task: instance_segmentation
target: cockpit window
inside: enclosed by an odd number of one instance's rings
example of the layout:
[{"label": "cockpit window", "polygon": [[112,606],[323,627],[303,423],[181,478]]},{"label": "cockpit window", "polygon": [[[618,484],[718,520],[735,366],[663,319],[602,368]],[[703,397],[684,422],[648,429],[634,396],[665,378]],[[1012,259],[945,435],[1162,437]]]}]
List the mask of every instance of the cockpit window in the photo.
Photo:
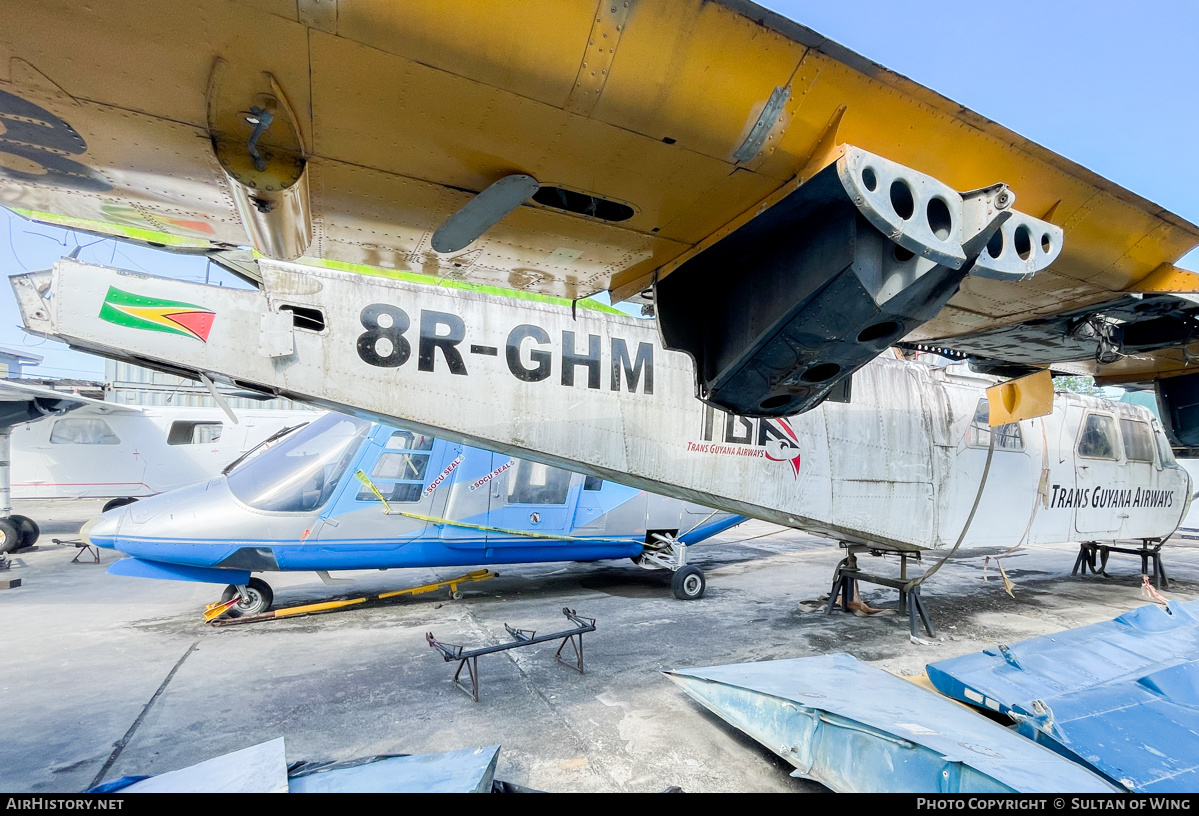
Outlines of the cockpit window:
[{"label": "cockpit window", "polygon": [[247,461],[227,475],[227,483],[234,496],[249,506],[262,510],[284,512],[307,512],[319,508],[327,502],[370,427],[371,422],[336,414],[329,414],[282,439],[273,449]]},{"label": "cockpit window", "polygon": [[995,450],[1001,450],[1020,451],[1024,450],[1024,444],[1019,423],[1010,423],[994,428],[989,427],[989,401],[984,397],[979,400],[976,409],[975,415],[967,432],[966,445],[972,448],[988,448],[990,444],[990,435],[995,432]]},{"label": "cockpit window", "polygon": [[1148,425],[1141,421],[1126,419],[1120,419],[1120,425],[1126,459],[1130,461],[1153,462],[1154,458],[1152,437]]},{"label": "cockpit window", "polygon": [[1163,432],[1159,429],[1155,429],[1155,440],[1157,447],[1160,462],[1163,467],[1178,467],[1177,462],[1174,456],[1170,445]]},{"label": "cockpit window", "polygon": [[387,450],[420,450],[427,451],[432,449],[435,438],[431,436],[408,431],[395,431],[388,439],[385,446]]},{"label": "cockpit window", "polygon": [[1078,447],[1078,454],[1082,457],[1114,460],[1118,458],[1117,450],[1118,446],[1114,419],[1110,416],[1099,414],[1089,414],[1085,419]]},{"label": "cockpit window", "polygon": [[[422,497],[429,461],[435,438],[430,436],[407,431],[396,431],[387,440],[384,451],[369,473],[372,484],[388,502],[418,502]],[[356,497],[358,501],[379,501],[374,491],[364,485]]]}]

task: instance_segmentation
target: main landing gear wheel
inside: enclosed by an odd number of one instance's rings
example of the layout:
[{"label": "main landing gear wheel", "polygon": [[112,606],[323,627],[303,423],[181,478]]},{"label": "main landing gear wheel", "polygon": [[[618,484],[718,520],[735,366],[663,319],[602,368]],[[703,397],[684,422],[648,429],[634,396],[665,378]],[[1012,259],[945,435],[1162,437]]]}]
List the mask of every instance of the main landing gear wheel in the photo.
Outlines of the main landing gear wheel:
[{"label": "main landing gear wheel", "polygon": [[132,497],[113,498],[103,505],[102,512],[107,512],[113,509],[135,503],[139,499]]},{"label": "main landing gear wheel", "polygon": [[8,518],[0,518],[0,554],[4,554],[14,552],[22,546],[22,539],[18,525]]},{"label": "main landing gear wheel", "polygon": [[13,515],[8,519],[17,526],[19,543],[15,549],[21,549],[31,547],[35,544],[40,535],[40,528],[33,520],[21,515]]},{"label": "main landing gear wheel", "polygon": [[706,581],[702,570],[695,566],[684,566],[673,573],[671,583],[672,591],[675,597],[680,600],[694,600],[702,597],[706,587]]},{"label": "main landing gear wheel", "polygon": [[228,585],[221,596],[221,603],[227,602],[237,595],[241,595],[241,600],[229,609],[226,614],[232,618],[263,613],[269,611],[273,602],[273,592],[268,584],[260,579],[251,577],[245,586]]}]

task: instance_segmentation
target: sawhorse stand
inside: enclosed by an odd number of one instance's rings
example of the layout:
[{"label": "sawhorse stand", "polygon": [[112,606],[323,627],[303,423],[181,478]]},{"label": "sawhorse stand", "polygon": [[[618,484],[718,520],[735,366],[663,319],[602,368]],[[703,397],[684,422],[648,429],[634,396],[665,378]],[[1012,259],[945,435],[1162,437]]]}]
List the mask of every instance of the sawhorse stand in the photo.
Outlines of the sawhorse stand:
[{"label": "sawhorse stand", "polygon": [[1152,575],[1156,589],[1169,588],[1169,581],[1161,560],[1161,549],[1164,543],[1163,539],[1141,539],[1141,547],[1129,547],[1119,546],[1119,541],[1108,545],[1093,541],[1081,543],[1071,575],[1086,574],[1088,570],[1094,574],[1112,577],[1105,572],[1111,552],[1140,556],[1142,577]]},{"label": "sawhorse stand", "polygon": [[[454,684],[471,696],[475,702],[479,702],[479,678],[477,664],[478,656],[558,639],[563,639],[555,654],[555,660],[584,674],[582,643],[582,634],[595,631],[595,619],[577,615],[574,610],[564,607],[561,612],[576,625],[575,629],[539,636],[532,630],[515,629],[505,624],[505,629],[514,640],[509,643],[469,650],[459,645],[445,644],[438,641],[431,632],[426,634],[426,640],[430,646],[439,650],[446,662],[458,659],[459,665],[453,679]],[[562,658],[562,653],[568,642],[574,648],[575,656],[573,663]],[[467,669],[470,680],[469,687],[459,679],[463,668]]]},{"label": "sawhorse stand", "polygon": [[98,548],[81,540],[64,540],[63,539],[51,539],[54,544],[61,545],[69,545],[74,546],[78,551],[70,563],[88,563],[79,561],[80,557],[85,555],[92,559],[92,563],[100,564],[100,553]]},{"label": "sawhorse stand", "polygon": [[[907,587],[911,581],[907,574],[908,558],[921,561],[921,550],[917,548],[905,548],[876,545],[851,544],[842,542],[842,546],[847,550],[847,557],[841,561],[836,569],[825,615],[830,615],[840,595],[842,611],[849,611],[854,598],[857,581],[895,588],[900,594],[900,608],[908,615],[910,632],[914,638],[918,635],[917,616],[930,637],[936,637],[935,632],[921,598],[919,583],[909,591]],[[901,558],[899,579],[865,573],[858,567],[857,554],[868,551],[873,556],[880,557],[887,553],[898,554]]]}]

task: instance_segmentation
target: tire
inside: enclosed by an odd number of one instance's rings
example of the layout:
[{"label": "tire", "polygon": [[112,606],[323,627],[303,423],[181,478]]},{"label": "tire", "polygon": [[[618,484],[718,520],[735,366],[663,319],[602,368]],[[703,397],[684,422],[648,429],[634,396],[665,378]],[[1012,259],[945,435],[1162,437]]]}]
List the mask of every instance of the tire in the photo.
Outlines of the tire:
[{"label": "tire", "polygon": [[260,579],[251,577],[246,587],[239,587],[235,585],[228,585],[221,596],[221,603],[227,602],[240,593],[243,598],[226,612],[229,617],[236,618],[245,615],[261,614],[270,610],[273,603],[273,592],[268,584]]},{"label": "tire", "polygon": [[19,537],[19,544],[17,550],[34,546],[40,535],[40,528],[35,522],[27,517],[20,515],[12,515],[9,520],[17,526]]},{"label": "tire", "polygon": [[0,554],[2,554],[14,552],[22,546],[22,538],[18,525],[8,518],[0,518]]},{"label": "tire", "polygon": [[122,497],[109,500],[102,508],[102,512],[107,512],[113,509],[135,503],[139,499],[131,497]]},{"label": "tire", "polygon": [[672,592],[678,600],[696,600],[702,597],[706,588],[706,581],[702,570],[694,566],[686,566],[673,573],[671,583]]}]

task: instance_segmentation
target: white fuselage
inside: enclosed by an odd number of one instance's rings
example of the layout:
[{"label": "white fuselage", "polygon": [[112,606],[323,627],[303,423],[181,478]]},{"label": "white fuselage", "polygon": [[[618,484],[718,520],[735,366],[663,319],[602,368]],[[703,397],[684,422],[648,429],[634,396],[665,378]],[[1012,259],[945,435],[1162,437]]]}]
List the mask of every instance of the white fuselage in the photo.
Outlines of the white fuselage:
[{"label": "white fuselage", "polygon": [[[261,261],[266,291],[238,291],[134,274],[63,260],[52,271],[12,278],[28,329],[98,353],[220,374],[331,408],[396,420],[415,430],[616,481],[642,489],[848,541],[939,548],[956,542],[978,494],[989,433],[978,406],[993,378],[971,375],[963,365],[939,368],[882,355],[854,374],[849,402],[830,402],[788,419],[750,419],[723,415],[695,399],[692,358],[663,348],[654,322],[567,306]],[[1002,433],[965,545],[1036,543],[1165,537],[1175,530],[1188,505],[1190,477],[1174,462],[1159,426],[1146,408],[1060,393],[1049,416],[1019,423],[1019,439],[1010,429]],[[214,315],[206,339],[162,335],[98,318],[110,289],[183,303]],[[321,331],[294,326],[281,306],[316,310],[325,320]],[[267,312],[291,338],[266,344],[259,335]]]}]

